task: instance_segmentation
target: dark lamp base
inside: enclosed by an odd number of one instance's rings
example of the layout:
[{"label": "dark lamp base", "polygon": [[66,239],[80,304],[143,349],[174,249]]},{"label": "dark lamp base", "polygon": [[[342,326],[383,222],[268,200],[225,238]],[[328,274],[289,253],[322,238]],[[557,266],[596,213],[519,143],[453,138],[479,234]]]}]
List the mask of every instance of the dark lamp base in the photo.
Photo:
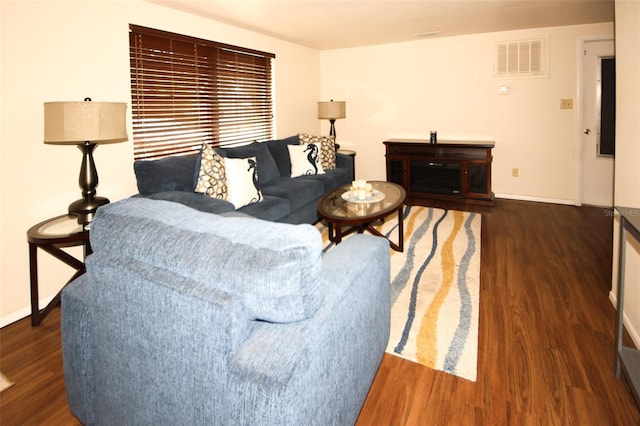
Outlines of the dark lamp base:
[{"label": "dark lamp base", "polygon": [[95,196],[93,197],[88,197],[79,199],[70,204],[68,208],[69,215],[70,214],[78,217],[78,223],[87,224],[92,221],[98,207],[110,203],[108,198]]}]

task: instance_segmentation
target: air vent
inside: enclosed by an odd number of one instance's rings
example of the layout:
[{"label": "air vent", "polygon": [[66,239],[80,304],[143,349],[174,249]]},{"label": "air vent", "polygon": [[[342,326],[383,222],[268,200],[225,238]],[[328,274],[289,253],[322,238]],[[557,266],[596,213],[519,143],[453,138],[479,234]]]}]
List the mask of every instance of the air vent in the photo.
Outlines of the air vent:
[{"label": "air vent", "polygon": [[495,76],[501,77],[508,76],[532,76],[544,74],[543,51],[543,39],[536,40],[532,40],[501,42],[496,44],[495,55]]}]

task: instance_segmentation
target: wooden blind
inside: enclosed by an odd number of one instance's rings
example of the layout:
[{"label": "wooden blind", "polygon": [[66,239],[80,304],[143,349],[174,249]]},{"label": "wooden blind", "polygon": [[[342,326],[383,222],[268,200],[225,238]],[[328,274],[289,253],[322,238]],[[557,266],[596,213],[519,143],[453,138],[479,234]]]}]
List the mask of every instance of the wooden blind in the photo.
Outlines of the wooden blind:
[{"label": "wooden blind", "polygon": [[215,146],[231,146],[240,145],[254,141],[271,139],[273,135],[272,81],[271,62],[276,55],[138,26],[130,25],[130,54],[134,151],[134,159],[152,159],[175,155],[184,155],[198,152],[203,143],[209,143]]}]

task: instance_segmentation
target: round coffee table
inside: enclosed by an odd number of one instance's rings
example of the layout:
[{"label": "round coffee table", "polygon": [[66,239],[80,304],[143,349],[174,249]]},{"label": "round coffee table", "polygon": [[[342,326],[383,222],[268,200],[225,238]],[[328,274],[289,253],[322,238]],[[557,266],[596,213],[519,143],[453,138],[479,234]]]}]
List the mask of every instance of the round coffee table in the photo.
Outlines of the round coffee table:
[{"label": "round coffee table", "polygon": [[[328,223],[329,233],[329,239],[336,244],[340,243],[343,237],[355,231],[361,233],[367,231],[375,235],[387,238],[373,227],[374,223],[397,211],[398,215],[398,244],[389,241],[391,248],[397,251],[403,252],[403,204],[406,197],[406,192],[402,187],[394,183],[379,181],[368,182],[373,186],[374,196],[360,200],[355,197],[350,196],[351,185],[344,185],[324,195],[318,203],[318,215]],[[344,232],[343,227],[348,227]]]}]

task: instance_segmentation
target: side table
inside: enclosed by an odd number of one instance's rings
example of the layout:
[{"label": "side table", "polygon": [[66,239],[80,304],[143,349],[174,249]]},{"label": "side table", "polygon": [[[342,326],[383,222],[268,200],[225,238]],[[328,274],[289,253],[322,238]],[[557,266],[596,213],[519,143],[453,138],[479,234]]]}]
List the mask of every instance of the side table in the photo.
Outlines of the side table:
[{"label": "side table", "polygon": [[[89,230],[79,223],[77,217],[65,214],[41,222],[31,227],[27,232],[29,247],[30,277],[31,303],[31,322],[33,327],[39,325],[52,309],[60,303],[61,290],[44,309],[40,309],[39,304],[38,281],[38,268],[37,253],[39,248],[61,261],[77,270],[64,286],[85,272],[84,258],[91,253],[89,238]],[[83,246],[83,260],[78,259],[62,250],[63,247]]]}]

